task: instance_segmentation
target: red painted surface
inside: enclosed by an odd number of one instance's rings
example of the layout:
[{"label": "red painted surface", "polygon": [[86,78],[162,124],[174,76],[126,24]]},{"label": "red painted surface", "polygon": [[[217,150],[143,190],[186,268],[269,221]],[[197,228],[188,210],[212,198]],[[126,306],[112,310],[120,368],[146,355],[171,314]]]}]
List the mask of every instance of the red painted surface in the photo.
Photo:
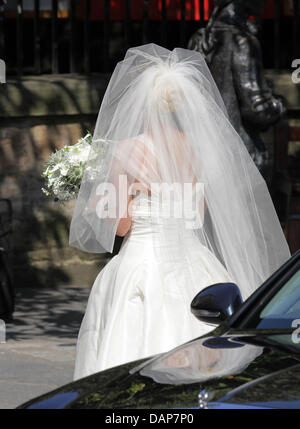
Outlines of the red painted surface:
[{"label": "red painted surface", "polygon": [[[123,21],[125,17],[125,0],[110,0],[110,21]],[[180,0],[166,0],[167,18],[168,21],[177,20],[181,20],[181,9]],[[200,20],[200,13],[199,0],[186,0],[186,20]],[[154,21],[161,21],[162,0],[149,0],[149,4],[148,19]],[[99,21],[104,19],[104,0],[91,0],[91,20]],[[131,0],[131,20],[142,21],[143,15],[142,0]],[[293,11],[292,0],[280,0],[280,16],[293,16]],[[274,0],[269,0],[263,13],[263,19],[274,19]],[[204,19],[208,20],[214,7],[214,0],[204,0]],[[85,0],[80,0],[78,6],[77,15],[79,19],[84,17],[84,6]]]},{"label": "red painted surface", "polygon": [[[113,21],[124,20],[125,16],[125,1],[121,0],[110,0],[110,20]],[[180,0],[166,0],[167,20],[181,20],[180,4]],[[200,9],[198,0],[186,0],[186,20],[200,20]],[[104,0],[91,0],[91,20],[104,20]],[[148,20],[161,20],[162,2],[161,0],[149,0],[149,5]],[[143,16],[142,0],[131,0],[131,20],[142,20]],[[204,0],[204,20],[208,19],[213,8],[213,0]],[[78,17],[84,18],[84,0],[81,0],[78,9]]]}]

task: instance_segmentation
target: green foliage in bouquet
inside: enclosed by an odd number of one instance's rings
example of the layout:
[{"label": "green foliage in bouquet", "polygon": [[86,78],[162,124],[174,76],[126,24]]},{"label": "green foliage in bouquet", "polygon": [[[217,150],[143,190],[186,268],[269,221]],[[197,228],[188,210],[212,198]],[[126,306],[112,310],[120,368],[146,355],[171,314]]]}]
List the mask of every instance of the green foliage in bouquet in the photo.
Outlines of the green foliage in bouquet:
[{"label": "green foliage in bouquet", "polygon": [[64,147],[51,154],[49,161],[45,165],[42,175],[46,182],[46,188],[42,188],[42,190],[46,195],[54,197],[54,200],[58,201],[67,201],[76,198],[78,194],[82,178],[89,155],[92,141],[92,134],[88,131],[86,135],[82,138],[74,145]]}]

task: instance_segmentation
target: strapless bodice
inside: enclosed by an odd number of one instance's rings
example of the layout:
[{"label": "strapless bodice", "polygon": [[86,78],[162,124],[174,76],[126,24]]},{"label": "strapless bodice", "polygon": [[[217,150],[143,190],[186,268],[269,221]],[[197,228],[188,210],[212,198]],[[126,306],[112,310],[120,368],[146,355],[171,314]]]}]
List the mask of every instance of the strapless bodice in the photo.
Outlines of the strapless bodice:
[{"label": "strapless bodice", "polygon": [[194,211],[185,204],[184,200],[179,199],[170,201],[161,199],[155,196],[151,196],[144,193],[139,193],[133,200],[131,204],[131,210],[132,224],[129,236],[131,240],[141,239],[141,243],[144,245],[151,242],[151,244],[160,244],[182,246],[184,240],[193,241],[196,239],[195,232],[195,215]]}]

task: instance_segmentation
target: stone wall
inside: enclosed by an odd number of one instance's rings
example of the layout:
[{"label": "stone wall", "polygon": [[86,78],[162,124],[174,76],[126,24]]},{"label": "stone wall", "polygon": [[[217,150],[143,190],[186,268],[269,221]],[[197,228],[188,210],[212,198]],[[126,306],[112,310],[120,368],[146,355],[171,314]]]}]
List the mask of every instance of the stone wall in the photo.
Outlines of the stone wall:
[{"label": "stone wall", "polygon": [[0,87],[0,197],[11,199],[13,206],[13,258],[15,286],[27,286],[34,287],[49,286],[54,287],[62,284],[83,285],[90,286],[100,269],[107,260],[108,255],[95,255],[82,252],[68,246],[68,233],[74,202],[70,202],[63,204],[52,201],[41,192],[43,181],[41,174],[43,165],[48,159],[51,152],[66,145],[73,144],[89,130],[93,131],[101,102],[108,80],[108,75],[94,75],[89,77],[65,75],[56,76],[26,77],[20,81],[10,80]]}]

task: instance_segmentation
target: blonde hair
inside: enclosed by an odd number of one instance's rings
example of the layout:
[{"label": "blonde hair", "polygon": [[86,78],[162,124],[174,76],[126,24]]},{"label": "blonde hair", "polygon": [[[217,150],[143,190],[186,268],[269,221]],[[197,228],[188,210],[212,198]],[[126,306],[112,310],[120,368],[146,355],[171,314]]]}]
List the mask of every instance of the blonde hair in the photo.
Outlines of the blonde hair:
[{"label": "blonde hair", "polygon": [[164,111],[174,112],[180,103],[181,101],[182,91],[176,82],[169,66],[166,66],[164,70],[158,71],[154,77],[153,82],[153,90],[158,102],[158,106]]}]

